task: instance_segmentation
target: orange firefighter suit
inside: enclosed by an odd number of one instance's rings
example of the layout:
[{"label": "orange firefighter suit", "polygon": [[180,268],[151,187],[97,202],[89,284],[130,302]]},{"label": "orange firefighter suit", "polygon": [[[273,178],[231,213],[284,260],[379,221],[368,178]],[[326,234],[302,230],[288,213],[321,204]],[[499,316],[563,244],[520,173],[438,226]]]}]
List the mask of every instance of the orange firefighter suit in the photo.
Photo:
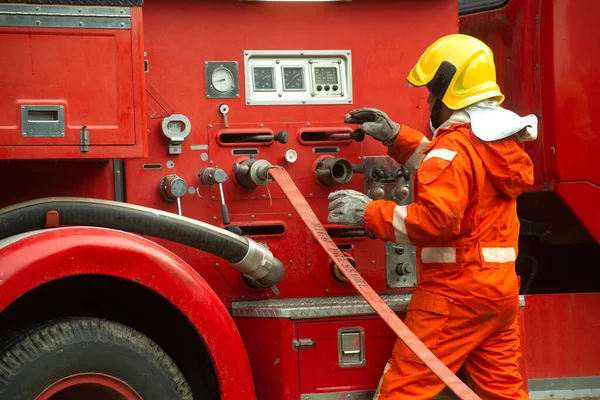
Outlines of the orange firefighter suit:
[{"label": "orange firefighter suit", "polygon": [[[379,238],[388,241],[415,245],[421,270],[421,279],[409,305],[405,323],[432,352],[455,373],[463,366],[473,389],[483,399],[529,399],[522,389],[522,380],[518,368],[520,354],[518,317],[519,303],[519,285],[515,270],[519,225],[516,209],[516,197],[533,184],[533,164],[514,136],[486,143],[473,134],[470,123],[458,123],[437,131],[431,143],[418,131],[402,126],[394,144],[389,147],[388,154],[402,164],[406,164],[416,171],[417,184],[414,203],[399,207],[395,202],[383,200],[372,201],[367,205],[364,217],[364,226]],[[398,339],[375,396],[377,400],[416,399],[433,399],[445,385]]]}]

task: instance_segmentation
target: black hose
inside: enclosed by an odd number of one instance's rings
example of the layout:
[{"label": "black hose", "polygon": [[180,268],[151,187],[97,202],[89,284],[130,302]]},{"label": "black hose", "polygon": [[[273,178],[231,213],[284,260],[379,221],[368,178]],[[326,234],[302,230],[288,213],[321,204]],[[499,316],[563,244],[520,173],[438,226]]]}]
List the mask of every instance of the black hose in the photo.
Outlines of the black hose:
[{"label": "black hose", "polygon": [[0,210],[0,240],[18,234],[44,228],[46,224],[46,216],[49,211],[57,211],[59,218],[59,225],[64,226],[93,226],[121,230],[167,240],[189,246],[217,256],[233,264],[243,263],[234,267],[242,267],[251,275],[252,267],[260,267],[256,265],[244,265],[257,259],[250,252],[263,251],[272,257],[272,269],[267,276],[261,276],[257,281],[269,286],[277,283],[283,276],[283,265],[266,250],[251,243],[250,239],[238,236],[226,230],[192,219],[154,209],[113,201],[82,198],[43,198],[10,206]]}]

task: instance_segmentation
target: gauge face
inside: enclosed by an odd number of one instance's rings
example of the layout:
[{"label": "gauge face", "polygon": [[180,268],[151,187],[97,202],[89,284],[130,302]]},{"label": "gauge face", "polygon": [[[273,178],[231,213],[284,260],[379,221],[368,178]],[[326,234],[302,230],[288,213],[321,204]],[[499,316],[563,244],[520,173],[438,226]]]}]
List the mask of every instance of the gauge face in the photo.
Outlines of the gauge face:
[{"label": "gauge face", "polygon": [[274,78],[274,67],[253,67],[253,75],[254,91],[275,91]]},{"label": "gauge face", "polygon": [[211,79],[212,84],[215,89],[220,92],[223,93],[227,92],[234,88],[234,81],[233,74],[227,69],[222,67],[216,69],[213,73]]},{"label": "gauge face", "polygon": [[301,91],[305,89],[304,84],[304,71],[303,67],[283,67],[284,85],[284,90],[289,91]]}]

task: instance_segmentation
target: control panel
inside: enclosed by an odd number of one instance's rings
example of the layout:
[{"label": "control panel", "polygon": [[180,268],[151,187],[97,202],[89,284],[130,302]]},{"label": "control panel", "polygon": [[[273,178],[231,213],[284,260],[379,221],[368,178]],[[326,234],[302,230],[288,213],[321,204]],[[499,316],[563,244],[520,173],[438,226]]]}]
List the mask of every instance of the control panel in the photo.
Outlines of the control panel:
[{"label": "control panel", "polygon": [[291,105],[314,104],[352,104],[352,85],[351,52],[346,50],[300,51],[249,51],[244,51],[244,62],[246,105]]}]

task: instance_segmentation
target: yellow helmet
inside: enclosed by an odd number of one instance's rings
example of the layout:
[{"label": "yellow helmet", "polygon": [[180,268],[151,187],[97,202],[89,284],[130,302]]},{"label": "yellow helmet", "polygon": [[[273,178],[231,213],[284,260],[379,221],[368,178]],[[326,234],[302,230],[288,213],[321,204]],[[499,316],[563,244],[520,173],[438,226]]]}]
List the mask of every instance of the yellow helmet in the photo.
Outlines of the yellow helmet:
[{"label": "yellow helmet", "polygon": [[449,108],[453,110],[458,110],[485,99],[496,98],[500,104],[504,101],[504,96],[496,82],[496,73],[493,53],[490,48],[481,41],[473,37],[462,34],[453,34],[441,38],[428,47],[411,71],[408,76],[408,82],[414,86],[427,86],[430,91]]}]

